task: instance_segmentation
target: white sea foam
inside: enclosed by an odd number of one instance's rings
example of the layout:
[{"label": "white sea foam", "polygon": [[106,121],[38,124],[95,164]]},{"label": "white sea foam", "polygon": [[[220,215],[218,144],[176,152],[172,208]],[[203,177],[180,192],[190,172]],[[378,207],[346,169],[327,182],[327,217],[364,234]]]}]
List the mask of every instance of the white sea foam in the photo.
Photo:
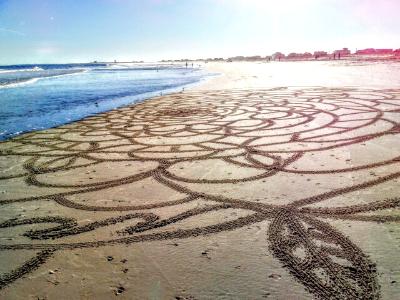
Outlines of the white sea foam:
[{"label": "white sea foam", "polygon": [[0,89],[11,88],[19,87],[35,83],[36,82],[40,79],[43,79],[41,78],[34,78],[24,81],[16,82],[8,84],[2,85],[0,85]]},{"label": "white sea foam", "polygon": [[10,73],[27,72],[32,72],[43,71],[45,70],[39,67],[33,67],[35,68],[18,69],[0,69],[0,73]]},{"label": "white sea foam", "polygon": [[19,81],[8,83],[1,85],[0,83],[0,89],[5,88],[12,88],[19,87],[35,83],[36,82],[41,79],[49,79],[67,76],[80,74],[88,71],[88,69],[76,69],[70,71],[72,72],[68,73],[57,74],[55,75],[42,76],[31,78],[24,78]]}]

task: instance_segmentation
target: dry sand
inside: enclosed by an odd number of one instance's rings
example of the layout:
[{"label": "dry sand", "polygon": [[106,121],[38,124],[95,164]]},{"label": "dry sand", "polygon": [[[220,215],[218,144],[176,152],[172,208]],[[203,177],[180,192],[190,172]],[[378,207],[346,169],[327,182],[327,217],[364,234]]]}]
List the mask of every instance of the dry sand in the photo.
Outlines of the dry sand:
[{"label": "dry sand", "polygon": [[294,86],[301,87],[319,86],[322,87],[361,87],[381,89],[384,88],[400,88],[400,61],[377,61],[373,62],[345,60],[337,61],[301,61],[269,62],[234,62],[230,63],[212,62],[202,65],[207,69],[213,72],[223,74],[219,77],[195,88],[201,90],[235,88],[266,88]]},{"label": "dry sand", "polygon": [[398,63],[352,63],[343,62],[211,63],[205,67],[223,74],[185,92],[152,99],[136,105],[119,109],[57,128],[23,135],[0,144],[1,187],[0,242],[2,299],[187,299],[394,299],[400,294],[400,180],[400,69]]}]

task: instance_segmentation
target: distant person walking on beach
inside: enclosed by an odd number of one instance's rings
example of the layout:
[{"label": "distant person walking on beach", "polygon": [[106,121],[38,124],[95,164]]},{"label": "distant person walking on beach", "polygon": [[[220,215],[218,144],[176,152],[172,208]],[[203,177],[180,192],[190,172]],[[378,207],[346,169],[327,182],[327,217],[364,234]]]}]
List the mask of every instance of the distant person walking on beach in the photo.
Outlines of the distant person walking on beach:
[{"label": "distant person walking on beach", "polygon": [[186,64],[186,68],[188,68],[188,63],[187,60],[185,66]]}]

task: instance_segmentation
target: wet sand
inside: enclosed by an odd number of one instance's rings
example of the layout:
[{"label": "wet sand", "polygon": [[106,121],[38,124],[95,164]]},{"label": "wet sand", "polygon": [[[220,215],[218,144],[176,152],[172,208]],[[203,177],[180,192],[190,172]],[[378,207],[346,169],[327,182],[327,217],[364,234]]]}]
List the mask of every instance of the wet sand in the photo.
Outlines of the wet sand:
[{"label": "wet sand", "polygon": [[[400,292],[400,183],[400,83],[393,73],[400,69],[396,63],[355,66],[315,64],[307,62],[302,64],[215,63],[206,65],[210,69],[224,74],[190,90],[149,100],[53,129],[26,134],[0,144],[0,200],[1,299],[249,299],[394,299]],[[277,69],[288,75],[285,84]]]}]

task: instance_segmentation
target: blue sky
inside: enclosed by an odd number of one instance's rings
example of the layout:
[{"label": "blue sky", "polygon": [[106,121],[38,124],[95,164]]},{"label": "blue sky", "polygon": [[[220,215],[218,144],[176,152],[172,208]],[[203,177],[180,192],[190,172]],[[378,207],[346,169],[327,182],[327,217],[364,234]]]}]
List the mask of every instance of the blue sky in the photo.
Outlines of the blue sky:
[{"label": "blue sky", "polygon": [[152,61],[161,59],[223,57],[238,55],[268,55],[275,51],[290,52],[297,52],[317,50],[332,50],[344,47],[355,48],[378,47],[400,48],[400,19],[397,15],[400,10],[400,0],[212,0],[26,0],[0,0],[0,64],[32,63],[82,62],[96,60],[141,60]]}]

